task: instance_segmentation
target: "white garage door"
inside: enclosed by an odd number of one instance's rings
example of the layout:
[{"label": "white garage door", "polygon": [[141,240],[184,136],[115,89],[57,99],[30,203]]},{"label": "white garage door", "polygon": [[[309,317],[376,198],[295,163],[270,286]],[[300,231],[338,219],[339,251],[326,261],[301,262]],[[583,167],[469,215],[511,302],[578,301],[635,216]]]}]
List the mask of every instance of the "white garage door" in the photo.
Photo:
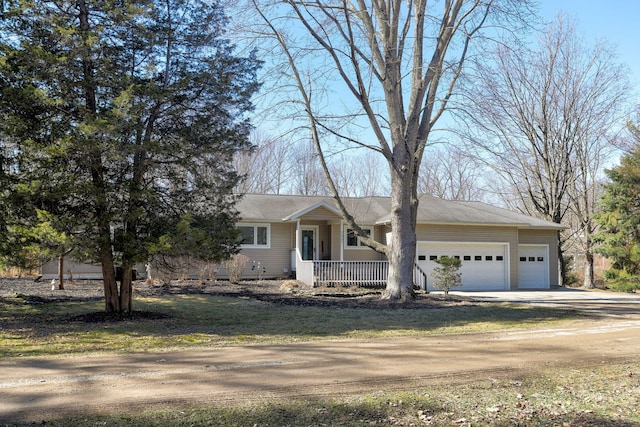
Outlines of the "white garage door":
[{"label": "white garage door", "polygon": [[428,289],[433,291],[431,273],[438,264],[434,261],[442,256],[459,257],[462,262],[461,271],[463,285],[452,290],[508,290],[508,256],[506,244],[456,243],[442,243],[418,242],[418,264],[427,274]]},{"label": "white garage door", "polygon": [[519,245],[518,250],[518,275],[519,279],[518,284],[518,289],[545,289],[549,288],[549,271],[548,254],[549,250],[547,245]]}]

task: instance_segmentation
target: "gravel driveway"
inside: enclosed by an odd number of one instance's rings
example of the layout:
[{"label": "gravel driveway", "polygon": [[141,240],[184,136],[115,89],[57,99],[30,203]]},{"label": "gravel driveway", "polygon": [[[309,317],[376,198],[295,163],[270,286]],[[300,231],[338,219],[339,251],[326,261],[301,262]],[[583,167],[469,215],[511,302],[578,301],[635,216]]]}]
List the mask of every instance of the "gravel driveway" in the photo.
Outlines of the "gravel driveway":
[{"label": "gravel driveway", "polygon": [[613,316],[631,317],[640,316],[640,294],[619,293],[599,290],[588,290],[573,288],[562,288],[553,290],[517,291],[487,292],[463,292],[451,291],[452,294],[479,301],[522,303],[540,306],[563,308],[568,308],[589,313],[589,314],[608,317]]},{"label": "gravel driveway", "polygon": [[[517,378],[556,366],[584,367],[614,361],[627,363],[639,361],[640,337],[640,320],[613,319],[605,324],[596,320],[575,322],[560,328],[551,329],[393,339],[355,340],[299,343],[280,345],[261,345],[115,355],[76,356],[56,358],[29,358],[0,361],[0,421],[37,421],[60,415],[87,413],[113,413],[196,404],[211,406],[246,403],[289,398],[337,397],[381,390],[408,390],[426,388],[433,382],[457,384],[484,378]],[[455,360],[455,363],[433,363],[439,360]]]},{"label": "gravel driveway", "polygon": [[[638,362],[640,345],[640,301],[638,296],[571,290],[539,292],[455,293],[463,304],[472,299],[566,306],[592,312],[597,317],[567,323],[558,328],[410,338],[310,342],[276,345],[262,345],[150,352],[130,354],[8,359],[0,361],[0,422],[37,421],[60,415],[86,413],[114,413],[187,404],[220,405],[263,401],[276,398],[336,397],[379,390],[408,390],[426,387],[434,381],[453,384],[480,378],[516,377],[522,374],[534,374],[551,366],[587,366],[616,361]],[[64,292],[33,284],[48,298],[96,298],[101,296],[101,288],[94,283],[76,283]],[[3,292],[22,292],[26,289],[16,282],[12,288],[5,283]],[[171,292],[171,289],[148,288],[148,292]],[[435,360],[455,360],[455,363],[439,364]],[[146,292],[141,284],[137,292]],[[606,316],[606,322],[597,316]]]}]

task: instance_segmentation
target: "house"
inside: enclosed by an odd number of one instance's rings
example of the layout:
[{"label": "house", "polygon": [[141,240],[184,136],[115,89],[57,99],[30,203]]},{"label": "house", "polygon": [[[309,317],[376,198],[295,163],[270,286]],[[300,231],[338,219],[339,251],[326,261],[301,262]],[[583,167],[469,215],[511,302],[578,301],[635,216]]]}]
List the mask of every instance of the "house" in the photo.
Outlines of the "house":
[{"label": "house", "polygon": [[[462,260],[462,290],[492,290],[545,289],[558,287],[558,232],[564,228],[557,224],[479,202],[449,201],[422,194],[417,217],[417,256],[414,275],[415,284],[424,289],[433,289],[431,273],[436,264],[435,260],[444,255],[458,257]],[[243,275],[247,278],[293,277],[309,285],[351,285],[385,287],[388,265],[385,256],[363,245],[342,218],[333,197],[246,194],[237,205],[241,218],[237,225],[242,235],[241,253],[250,258]],[[344,204],[365,232],[380,242],[386,242],[390,229],[391,200],[387,197],[344,198]],[[85,266],[70,262],[66,265],[73,271],[74,277],[101,276],[99,266]],[[42,268],[43,275],[55,277],[55,262]],[[219,277],[225,277],[226,273],[222,270]]]},{"label": "house", "polygon": [[[557,224],[478,202],[449,201],[422,194],[420,199],[416,231],[417,236],[416,283],[423,288],[432,289],[431,273],[436,264],[435,260],[444,255],[458,257],[462,260],[462,290],[501,290],[558,288],[558,232],[564,228]],[[249,269],[259,265],[264,276],[294,275],[299,280],[308,284],[354,284],[363,286],[384,286],[387,268],[386,257],[363,245],[342,219],[333,198],[327,197],[247,194],[237,205],[242,219],[237,225],[244,236],[240,251],[251,259]],[[391,200],[387,197],[344,198],[345,206],[367,233],[379,242],[385,242],[390,229]]]}]

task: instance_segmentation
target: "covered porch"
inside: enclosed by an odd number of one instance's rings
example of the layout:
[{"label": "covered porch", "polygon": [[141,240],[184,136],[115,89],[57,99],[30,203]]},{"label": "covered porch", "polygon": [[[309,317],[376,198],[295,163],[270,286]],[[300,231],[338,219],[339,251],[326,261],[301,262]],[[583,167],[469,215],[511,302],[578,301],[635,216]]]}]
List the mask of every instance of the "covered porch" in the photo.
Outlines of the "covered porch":
[{"label": "covered porch", "polygon": [[[292,246],[292,266],[296,279],[308,285],[333,287],[338,286],[350,287],[351,286],[377,288],[386,288],[389,264],[384,255],[376,252],[360,243],[357,238],[342,219],[340,213],[332,206],[323,201],[304,210],[293,214],[284,220],[295,223],[295,239]],[[385,225],[373,225],[363,227],[377,241],[384,241],[389,230]],[[414,270],[414,284],[422,289],[427,289],[427,276],[416,263]]]}]

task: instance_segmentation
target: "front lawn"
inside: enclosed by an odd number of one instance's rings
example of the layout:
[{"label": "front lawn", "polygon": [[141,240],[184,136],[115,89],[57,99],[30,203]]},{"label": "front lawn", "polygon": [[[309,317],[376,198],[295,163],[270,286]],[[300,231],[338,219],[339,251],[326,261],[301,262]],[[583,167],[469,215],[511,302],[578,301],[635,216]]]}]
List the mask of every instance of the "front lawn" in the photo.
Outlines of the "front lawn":
[{"label": "front lawn", "polygon": [[501,303],[480,303],[423,295],[416,303],[405,306],[394,304],[370,307],[366,301],[355,304],[343,295],[334,298],[309,295],[288,295],[251,293],[245,286],[239,294],[191,291],[186,287],[168,293],[134,297],[134,316],[119,320],[104,316],[102,300],[95,298],[83,298],[58,301],[24,294],[0,297],[0,358],[28,356],[46,356],[94,352],[132,352],[174,348],[284,343],[298,341],[354,338],[405,337],[439,334],[456,334],[520,328],[547,327],[581,316],[576,312]]}]

